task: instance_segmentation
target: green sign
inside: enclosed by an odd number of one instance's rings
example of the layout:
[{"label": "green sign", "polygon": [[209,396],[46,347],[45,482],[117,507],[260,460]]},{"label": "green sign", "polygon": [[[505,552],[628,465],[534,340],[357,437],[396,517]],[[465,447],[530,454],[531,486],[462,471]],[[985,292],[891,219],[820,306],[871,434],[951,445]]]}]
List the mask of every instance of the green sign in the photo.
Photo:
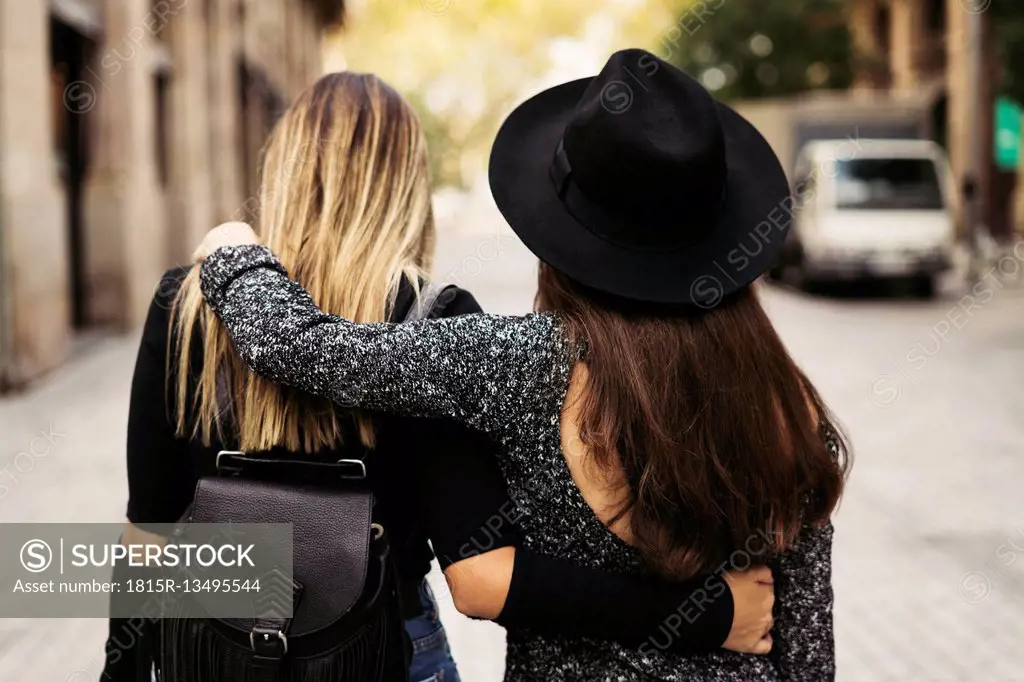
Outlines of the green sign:
[{"label": "green sign", "polygon": [[1019,162],[1022,132],[1021,122],[1024,111],[1018,103],[1011,99],[1004,97],[998,97],[995,102],[994,117],[994,160],[997,167],[1005,171],[1017,170]]}]

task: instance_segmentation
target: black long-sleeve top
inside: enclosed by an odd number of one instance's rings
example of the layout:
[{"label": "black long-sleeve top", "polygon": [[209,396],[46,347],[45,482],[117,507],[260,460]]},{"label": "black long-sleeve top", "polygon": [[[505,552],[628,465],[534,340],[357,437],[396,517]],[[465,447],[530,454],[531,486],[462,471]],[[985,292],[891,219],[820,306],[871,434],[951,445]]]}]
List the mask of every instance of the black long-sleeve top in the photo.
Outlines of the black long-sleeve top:
[{"label": "black long-sleeve top", "polygon": [[[387,527],[393,542],[407,617],[416,616],[420,610],[416,589],[427,573],[432,555],[428,536],[442,568],[473,555],[504,546],[517,545],[512,584],[499,622],[563,635],[605,638],[633,647],[642,646],[693,593],[720,584],[722,594],[697,621],[684,625],[670,647],[678,651],[707,651],[720,647],[731,628],[733,609],[731,594],[717,576],[705,576],[683,583],[666,583],[587,568],[533,551],[521,543],[516,521],[521,512],[509,497],[496,454],[497,444],[488,436],[446,419],[420,419],[373,413],[377,445],[371,453],[360,450],[354,454],[365,459],[372,488],[377,498],[377,520]],[[169,336],[172,303],[187,269],[167,272],[151,305],[142,336],[132,383],[127,442],[127,459],[129,486],[128,520],[137,525],[172,522],[182,517],[200,476],[214,475],[217,451],[236,447],[231,443],[217,443],[209,447],[174,435],[174,377],[168,383],[167,370],[175,371],[177,351]],[[107,680],[133,680],[139,661],[110,643],[125,621],[113,620],[108,645]],[[441,312],[442,317],[457,316],[482,311],[470,293],[457,288]],[[401,286],[390,319],[402,320],[415,300],[411,286]],[[353,430],[344,439],[347,447],[361,447]],[[339,453],[323,453],[325,458],[337,460]],[[197,368],[202,359],[199,354],[191,359]]]}]

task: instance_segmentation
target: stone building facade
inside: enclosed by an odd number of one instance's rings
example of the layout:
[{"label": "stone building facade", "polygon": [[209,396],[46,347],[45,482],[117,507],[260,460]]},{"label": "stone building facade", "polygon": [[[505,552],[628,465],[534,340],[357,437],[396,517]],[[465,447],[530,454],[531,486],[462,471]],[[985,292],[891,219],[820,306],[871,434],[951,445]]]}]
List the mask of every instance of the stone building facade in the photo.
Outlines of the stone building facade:
[{"label": "stone building facade", "polygon": [[321,72],[320,34],[341,21],[342,0],[0,0],[0,388],[23,385],[58,365],[71,352],[78,329],[100,326],[128,331],[141,323],[162,271],[175,264],[184,263],[203,233],[217,222],[239,216],[256,186],[256,169],[263,140],[280,110]]}]

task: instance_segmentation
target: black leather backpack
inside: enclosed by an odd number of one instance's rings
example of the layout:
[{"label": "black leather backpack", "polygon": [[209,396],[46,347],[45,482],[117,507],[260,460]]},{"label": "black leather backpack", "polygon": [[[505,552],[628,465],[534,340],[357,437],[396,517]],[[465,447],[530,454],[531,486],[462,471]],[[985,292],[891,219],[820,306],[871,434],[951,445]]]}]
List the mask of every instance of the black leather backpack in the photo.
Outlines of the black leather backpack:
[{"label": "black leather backpack", "polygon": [[[373,494],[362,485],[365,472],[361,460],[341,460],[335,463],[301,462],[250,456],[235,452],[221,452],[217,466],[225,475],[200,480],[188,521],[195,523],[293,523],[293,614],[291,618],[264,617],[259,619],[183,618],[164,620],[160,667],[162,679],[171,682],[385,682],[408,680],[409,658],[395,576],[384,529],[372,522]],[[315,470],[323,484],[281,481],[306,478]]]},{"label": "black leather backpack", "polygon": [[[366,485],[366,466],[360,459],[342,459],[332,463],[222,450],[217,459],[218,476],[201,479],[185,521],[195,523],[293,523],[293,613],[291,618],[170,618],[163,621],[157,667],[161,682],[407,682],[411,652],[405,632],[394,562],[389,555],[387,530],[372,521],[374,496]],[[427,285],[406,318],[406,322],[428,317],[444,304],[451,287]]]}]

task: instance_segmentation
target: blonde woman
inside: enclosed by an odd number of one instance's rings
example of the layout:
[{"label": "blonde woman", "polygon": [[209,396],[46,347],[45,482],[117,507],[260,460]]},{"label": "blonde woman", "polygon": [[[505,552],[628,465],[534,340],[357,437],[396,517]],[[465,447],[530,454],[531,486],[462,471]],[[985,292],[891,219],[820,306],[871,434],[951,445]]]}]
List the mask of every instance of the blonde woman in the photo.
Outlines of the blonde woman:
[{"label": "blonde woman", "polygon": [[[546,632],[613,639],[637,648],[659,633],[669,649],[706,652],[724,645],[734,650],[764,653],[771,647],[761,636],[771,611],[772,590],[764,569],[695,578],[685,583],[656,583],[581,567],[517,548],[516,517],[489,438],[448,421],[408,419],[353,410],[261,378],[249,371],[235,352],[227,332],[201,296],[198,268],[168,272],[151,306],[136,364],[128,425],[129,537],[139,537],[139,524],[176,521],[187,508],[198,477],[215,473],[215,454],[223,448],[312,457],[364,459],[377,500],[377,519],[391,535],[413,652],[411,681],[459,679],[432,598],[424,582],[432,557],[428,536],[451,584],[456,605],[468,615],[513,621]],[[430,263],[434,240],[426,143],[413,110],[394,90],[372,75],[338,73],[323,77],[299,97],[276,125],[267,144],[262,170],[259,233],[323,310],[364,323],[402,320],[415,301]],[[128,644],[120,622],[112,622],[106,679],[132,679],[150,665],[138,646]],[[443,317],[481,311],[470,293],[454,289],[443,307]],[[701,616],[689,623],[672,614],[690,601],[696,589]],[[665,619],[673,625],[668,637],[662,632]]]}]

